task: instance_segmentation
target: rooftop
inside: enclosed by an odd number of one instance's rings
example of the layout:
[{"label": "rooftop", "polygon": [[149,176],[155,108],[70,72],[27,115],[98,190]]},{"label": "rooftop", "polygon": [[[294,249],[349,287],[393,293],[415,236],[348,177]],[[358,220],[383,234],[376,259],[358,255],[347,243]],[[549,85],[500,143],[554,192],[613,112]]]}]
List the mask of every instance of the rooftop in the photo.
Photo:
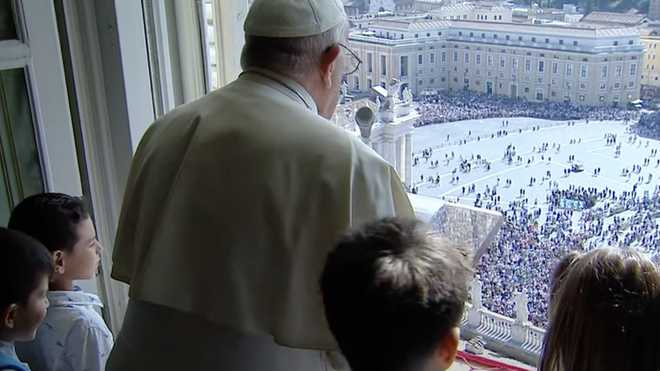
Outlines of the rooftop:
[{"label": "rooftop", "polygon": [[470,11],[476,9],[502,9],[507,8],[501,4],[483,3],[463,3],[461,4],[457,4],[445,6],[437,9],[432,10],[431,13],[436,13],[449,10],[454,11]]},{"label": "rooftop", "polygon": [[379,20],[370,24],[370,28],[376,28],[408,32],[433,30],[452,27],[456,27],[469,29],[484,30],[506,32],[520,32],[543,35],[562,35],[582,37],[606,37],[629,36],[639,36],[640,32],[638,28],[632,27],[605,25],[583,24],[527,24],[496,22],[460,20],[400,20],[391,19],[387,20]]},{"label": "rooftop", "polygon": [[580,22],[586,23],[609,24],[636,25],[642,24],[647,17],[643,14],[619,13],[615,12],[593,11],[584,17]]}]

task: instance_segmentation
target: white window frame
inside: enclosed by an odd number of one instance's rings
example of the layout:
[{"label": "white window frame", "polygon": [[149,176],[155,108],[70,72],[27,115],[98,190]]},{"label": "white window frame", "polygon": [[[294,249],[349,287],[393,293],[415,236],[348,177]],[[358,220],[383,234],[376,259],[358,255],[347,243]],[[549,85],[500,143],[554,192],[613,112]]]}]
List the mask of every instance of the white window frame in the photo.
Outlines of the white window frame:
[{"label": "white window frame", "polygon": [[[215,13],[216,25],[217,61],[220,73],[219,80],[221,87],[236,79],[242,70],[240,64],[240,55],[244,42],[244,37],[243,24],[249,8],[248,0],[211,0]],[[177,3],[183,0],[175,0]]]},{"label": "white window frame", "polygon": [[[537,89],[534,98],[537,101],[542,101],[546,98],[544,93],[542,89]],[[541,95],[541,99],[538,98],[539,95]]]},{"label": "white window frame", "polygon": [[580,77],[581,79],[585,79],[588,78],[588,65],[583,63],[584,64],[580,64]]},{"label": "white window frame", "polygon": [[[111,279],[113,241],[119,216],[124,187],[132,155],[145,131],[155,118],[156,101],[152,94],[152,73],[150,69],[145,30],[145,19],[141,2],[109,0],[104,2],[70,1],[62,2],[69,47],[68,59],[71,65],[73,85],[82,139],[81,151],[85,157],[85,176],[89,184],[89,198],[93,205],[98,238],[104,245],[99,283],[110,328],[116,333],[120,330],[128,300],[127,285]],[[156,81],[163,84],[162,73],[154,72]],[[97,27],[98,22],[104,22],[108,27]]]},{"label": "white window frame", "polygon": [[[409,76],[410,72],[410,60],[409,56],[405,55],[407,56],[400,56],[399,62],[400,66],[399,65],[399,70],[401,77],[405,77],[406,78]],[[404,57],[406,62],[406,67],[404,70],[403,65]]]},{"label": "white window frame", "polygon": [[10,40],[0,41],[0,70],[24,68],[30,96],[35,128],[35,135],[39,150],[45,189],[76,195],[82,194],[82,189],[71,119],[68,97],[58,33],[55,11],[51,2],[45,3],[39,0],[13,1],[16,12],[17,33],[24,35],[23,40]]}]

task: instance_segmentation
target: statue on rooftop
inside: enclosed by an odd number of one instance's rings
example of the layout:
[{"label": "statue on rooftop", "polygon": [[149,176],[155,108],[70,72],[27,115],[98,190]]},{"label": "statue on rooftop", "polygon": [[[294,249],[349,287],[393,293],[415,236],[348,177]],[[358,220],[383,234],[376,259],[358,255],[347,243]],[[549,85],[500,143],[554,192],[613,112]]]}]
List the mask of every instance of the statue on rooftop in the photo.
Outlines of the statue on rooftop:
[{"label": "statue on rooftop", "polygon": [[341,102],[346,102],[346,101],[348,97],[348,83],[345,81],[343,81],[341,85]]},{"label": "statue on rooftop", "polygon": [[413,97],[413,95],[410,89],[406,86],[403,90],[402,95],[403,99],[403,103],[408,105],[412,103]]}]

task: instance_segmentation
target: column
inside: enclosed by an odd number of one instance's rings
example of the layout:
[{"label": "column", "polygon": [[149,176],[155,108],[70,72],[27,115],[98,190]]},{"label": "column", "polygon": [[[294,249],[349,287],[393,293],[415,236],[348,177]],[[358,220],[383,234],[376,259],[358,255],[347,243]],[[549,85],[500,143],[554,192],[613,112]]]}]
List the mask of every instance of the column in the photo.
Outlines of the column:
[{"label": "column", "polygon": [[468,316],[468,326],[475,329],[479,327],[481,323],[482,296],[482,284],[476,277],[472,283],[471,291],[472,301],[472,306],[469,311]]},{"label": "column", "polygon": [[403,176],[402,170],[403,166],[402,159],[403,150],[402,145],[403,145],[401,136],[393,140],[394,144],[394,154],[395,156],[393,165],[399,175],[399,176]]},{"label": "column", "polygon": [[529,314],[528,307],[527,309],[528,300],[525,294],[520,292],[516,292],[514,296],[516,315],[515,321],[511,328],[511,342],[518,345],[523,344],[526,340],[527,327],[529,324],[528,318]]},{"label": "column", "polygon": [[411,186],[412,184],[412,134],[408,132],[405,136],[405,148],[404,153],[405,159],[403,173],[401,176],[406,185]]}]

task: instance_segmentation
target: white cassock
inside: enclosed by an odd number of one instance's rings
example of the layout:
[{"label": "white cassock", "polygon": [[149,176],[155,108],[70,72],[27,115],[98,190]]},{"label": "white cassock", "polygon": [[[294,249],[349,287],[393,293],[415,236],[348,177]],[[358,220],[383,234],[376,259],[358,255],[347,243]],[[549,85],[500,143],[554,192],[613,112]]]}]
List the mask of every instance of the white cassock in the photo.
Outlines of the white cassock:
[{"label": "white cassock", "polygon": [[126,319],[108,365],[108,370],[233,370],[304,371],[341,368],[334,358],[336,346],[325,320],[318,281],[325,259],[338,237],[348,228],[385,216],[415,217],[410,203],[396,171],[358,138],[350,135],[318,115],[315,103],[303,87],[288,78],[262,70],[251,70],[229,85],[198,100],[175,109],[153,124],[146,133],[135,155],[129,177],[113,257],[113,277],[130,285],[130,300]]}]

